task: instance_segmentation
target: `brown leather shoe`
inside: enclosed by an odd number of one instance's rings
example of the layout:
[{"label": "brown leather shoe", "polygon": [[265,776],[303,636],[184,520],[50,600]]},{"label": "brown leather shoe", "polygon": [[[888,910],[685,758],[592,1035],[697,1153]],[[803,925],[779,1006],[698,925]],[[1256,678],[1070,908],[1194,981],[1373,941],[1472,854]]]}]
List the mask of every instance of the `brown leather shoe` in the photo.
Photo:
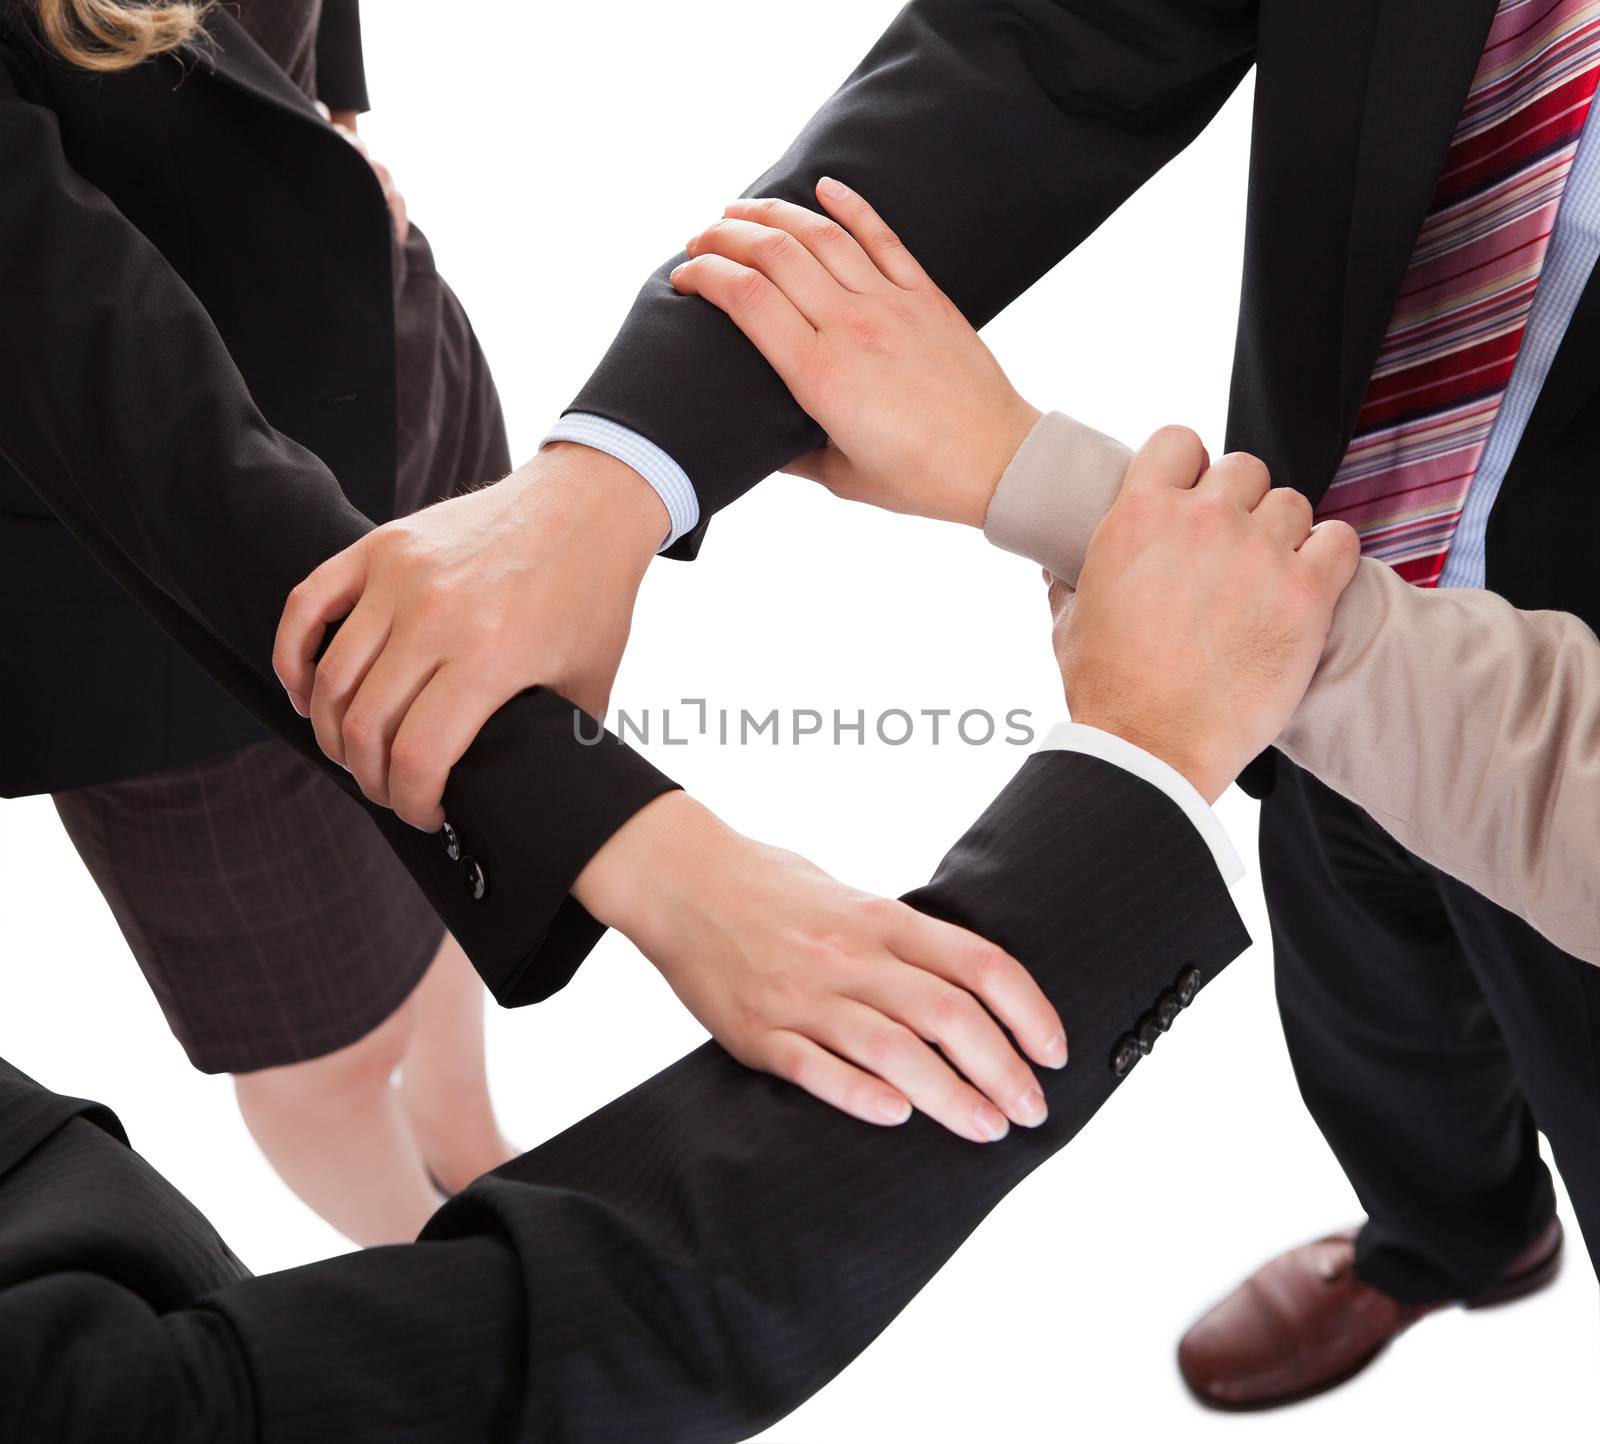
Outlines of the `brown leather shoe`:
[{"label": "brown leather shoe", "polygon": [[[1271,1260],[1195,1324],[1179,1343],[1178,1360],[1181,1375],[1196,1398],[1208,1407],[1232,1411],[1264,1409],[1292,1403],[1332,1389],[1360,1372],[1396,1337],[1426,1315],[1447,1305],[1405,1305],[1358,1278],[1354,1270],[1356,1230],[1350,1230],[1300,1247]],[[1563,1240],[1561,1222],[1554,1217],[1536,1240],[1484,1295],[1460,1302],[1470,1309],[1513,1301],[1547,1286],[1559,1271]]]}]

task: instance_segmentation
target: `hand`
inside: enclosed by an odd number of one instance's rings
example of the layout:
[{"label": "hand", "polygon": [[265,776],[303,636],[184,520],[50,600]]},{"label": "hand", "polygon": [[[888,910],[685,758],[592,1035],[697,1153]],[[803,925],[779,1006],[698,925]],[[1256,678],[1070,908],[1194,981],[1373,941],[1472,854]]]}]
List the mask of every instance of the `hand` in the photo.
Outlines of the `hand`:
[{"label": "hand", "polygon": [[656,799],[613,836],[578,878],[573,893],[594,916],[626,933],[654,963],[686,1006],[732,1055],[750,1067],[778,1075],[861,1121],[886,1126],[904,1122],[914,1106],[966,1140],[989,1143],[1004,1136],[1011,1122],[1031,1127],[1043,1122],[1047,1111],[1035,1078],[999,1025],[1003,1022],[1031,1059],[1054,1069],[1066,1064],[1067,1047],[1060,1019],[1028,972],[999,947],[903,904],[851,890],[796,856],[754,843],[729,829],[683,793]]},{"label": "hand", "polygon": [[385,201],[389,208],[397,240],[404,243],[409,233],[409,222],[406,203],[387,167],[372,157],[364,141],[357,132],[356,112],[331,112],[329,118],[334,127],[367,161],[380,184]]},{"label": "hand", "polygon": [[1041,414],[1019,396],[974,330],[864,199],[838,182],[824,178],[816,192],[831,219],[780,200],[740,200],[687,247],[691,259],[671,275],[675,289],[707,299],[728,314],[777,372],[800,405],[829,434],[829,444],[786,469],[826,485],[836,495],[891,510],[981,526],[998,480]]},{"label": "hand", "polygon": [[[273,655],[273,668],[299,714],[311,717],[322,750],[351,771],[367,797],[419,828],[435,830],[444,822],[440,802],[449,773],[491,714],[522,689],[543,684],[595,715],[603,715],[631,624],[633,605],[646,568],[671,525],[661,499],[630,467],[588,447],[556,443],[502,482],[381,526],[315,570],[291,592],[281,618]],[[317,656],[326,628],[343,620],[319,662]]]},{"label": "hand", "polygon": [[1360,551],[1356,533],[1342,521],[1313,525],[1311,505],[1297,490],[1271,487],[1267,467],[1249,454],[1231,453],[1212,466],[1197,436],[1179,427],[1158,431],[1132,461],[1117,500],[1093,535],[1075,595],[1060,581],[1051,586],[1056,651],[1073,720],[1117,734],[1174,766],[1213,802],[1250,760],[1278,737],[1310,683],[1328,634],[1334,605],[1355,573]]}]

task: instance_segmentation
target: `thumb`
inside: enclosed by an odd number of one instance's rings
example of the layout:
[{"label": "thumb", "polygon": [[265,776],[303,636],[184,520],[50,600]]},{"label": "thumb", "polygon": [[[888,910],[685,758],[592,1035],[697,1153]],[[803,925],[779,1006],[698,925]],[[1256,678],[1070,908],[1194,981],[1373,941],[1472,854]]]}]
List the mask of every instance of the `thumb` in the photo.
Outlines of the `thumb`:
[{"label": "thumb", "polygon": [[1324,594],[1331,606],[1354,578],[1361,556],[1359,536],[1349,524],[1341,521],[1325,521],[1316,524],[1298,552],[1299,556],[1311,565],[1324,590]]}]

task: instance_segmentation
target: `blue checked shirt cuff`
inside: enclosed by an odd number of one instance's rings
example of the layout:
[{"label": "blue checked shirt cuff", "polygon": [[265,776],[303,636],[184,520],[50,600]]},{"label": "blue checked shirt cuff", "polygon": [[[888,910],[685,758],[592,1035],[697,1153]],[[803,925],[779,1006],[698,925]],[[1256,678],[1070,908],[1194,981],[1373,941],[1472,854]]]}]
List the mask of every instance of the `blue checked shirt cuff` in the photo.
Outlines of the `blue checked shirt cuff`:
[{"label": "blue checked shirt cuff", "polygon": [[700,513],[697,496],[686,472],[658,446],[623,425],[591,414],[576,412],[564,415],[540,446],[561,442],[579,443],[610,455],[636,471],[660,497],[670,517],[670,529],[659,550],[665,550],[698,525]]},{"label": "blue checked shirt cuff", "polygon": [[1220,820],[1195,787],[1179,772],[1164,761],[1120,737],[1086,725],[1067,722],[1055,725],[1042,741],[1036,751],[1070,751],[1092,756],[1118,767],[1146,781],[1167,795],[1184,813],[1209,848],[1226,886],[1231,887],[1245,876],[1245,867]]}]

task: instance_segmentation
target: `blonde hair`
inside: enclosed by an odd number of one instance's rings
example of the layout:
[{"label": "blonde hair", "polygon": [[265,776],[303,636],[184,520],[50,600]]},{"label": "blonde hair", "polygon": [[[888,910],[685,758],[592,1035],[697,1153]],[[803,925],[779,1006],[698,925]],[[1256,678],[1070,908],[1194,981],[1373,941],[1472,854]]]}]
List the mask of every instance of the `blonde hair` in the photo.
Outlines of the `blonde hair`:
[{"label": "blonde hair", "polygon": [[127,3],[123,0],[35,0],[45,39],[62,58],[85,69],[107,73],[132,68],[153,57],[173,50],[203,33],[203,14],[211,0],[185,0],[181,3]]}]

